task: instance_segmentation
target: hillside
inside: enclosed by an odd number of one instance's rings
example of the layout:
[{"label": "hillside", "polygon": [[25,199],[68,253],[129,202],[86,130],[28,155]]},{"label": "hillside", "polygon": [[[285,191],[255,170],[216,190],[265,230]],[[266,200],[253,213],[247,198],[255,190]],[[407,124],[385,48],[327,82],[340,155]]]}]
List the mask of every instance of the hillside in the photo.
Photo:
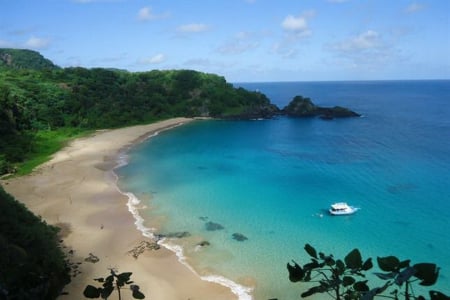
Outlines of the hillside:
[{"label": "hillside", "polygon": [[59,68],[49,60],[43,57],[40,53],[30,50],[22,49],[0,48],[0,67],[4,67],[16,69],[30,69],[39,70],[48,69],[52,69]]},{"label": "hillside", "polygon": [[0,207],[2,214],[0,221],[0,262],[1,269],[0,276],[0,299],[54,299],[58,296],[62,289],[70,280],[66,259],[60,247],[57,236],[58,228],[49,225],[29,211],[26,207],[4,191],[0,185]]},{"label": "hillside", "polygon": [[270,117],[279,111],[264,94],[234,87],[221,76],[189,70],[173,70],[132,73],[125,71],[100,68],[88,69],[79,67],[73,68],[59,68],[36,52],[28,50],[8,49],[0,49],[1,64],[0,81],[0,174],[15,172],[17,163],[27,160],[42,149],[39,143],[40,134],[47,132],[70,129],[81,131],[96,129],[120,127],[152,122],[156,120],[173,117],[257,118]]}]

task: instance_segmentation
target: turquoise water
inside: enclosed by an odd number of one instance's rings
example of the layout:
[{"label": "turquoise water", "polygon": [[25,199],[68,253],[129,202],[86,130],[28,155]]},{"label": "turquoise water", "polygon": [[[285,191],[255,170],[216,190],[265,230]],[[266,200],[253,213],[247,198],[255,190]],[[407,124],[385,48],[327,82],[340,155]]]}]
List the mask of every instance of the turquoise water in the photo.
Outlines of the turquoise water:
[{"label": "turquoise water", "polygon": [[[129,154],[129,163],[118,170],[121,188],[135,194],[149,209],[139,211],[147,227],[156,228],[157,233],[190,232],[189,237],[170,241],[183,247],[186,260],[200,275],[219,275],[242,285],[254,287],[254,299],[298,299],[305,286],[289,283],[285,264],[293,259],[304,263],[308,259],[302,248],[306,242],[321,250],[341,258],[354,248],[359,248],[364,257],[395,255],[402,259],[410,258],[414,262],[435,262],[442,268],[438,288],[450,295],[450,172],[450,81],[376,81],[378,82],[264,83],[238,84],[252,90],[259,90],[268,95],[272,102],[283,108],[295,94],[311,97],[317,105],[343,105],[362,113],[365,117],[329,121],[280,117],[273,120],[255,121],[198,121],[159,134],[134,148]],[[343,217],[332,217],[325,213],[330,204],[342,200],[361,208],[356,215]],[[224,229],[212,231],[205,229],[208,222],[220,224]],[[245,242],[232,239],[235,232],[248,238]],[[198,247],[201,241],[208,241],[210,246]]]}]

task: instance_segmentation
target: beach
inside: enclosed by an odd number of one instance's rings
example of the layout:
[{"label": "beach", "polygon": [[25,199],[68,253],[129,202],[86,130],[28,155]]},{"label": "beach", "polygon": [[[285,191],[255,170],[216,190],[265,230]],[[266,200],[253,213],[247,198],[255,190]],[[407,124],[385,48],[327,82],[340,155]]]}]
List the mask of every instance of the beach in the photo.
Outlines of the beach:
[{"label": "beach", "polygon": [[[59,299],[83,299],[83,290],[88,284],[100,286],[93,278],[109,276],[109,269],[113,268],[118,272],[133,272],[131,278],[148,299],[178,300],[183,299],[237,299],[230,289],[219,284],[203,280],[186,266],[179,262],[178,258],[173,252],[161,247],[137,229],[134,218],[127,207],[128,197],[119,191],[113,169],[117,166],[120,155],[126,152],[129,148],[159,131],[171,128],[193,120],[186,118],[175,118],[151,124],[136,126],[119,129],[99,131],[87,137],[76,139],[29,175],[2,181],[4,189],[49,224],[60,227],[61,244],[71,261],[72,281],[65,288]],[[132,299],[130,291],[123,291],[122,296],[126,299]]]}]

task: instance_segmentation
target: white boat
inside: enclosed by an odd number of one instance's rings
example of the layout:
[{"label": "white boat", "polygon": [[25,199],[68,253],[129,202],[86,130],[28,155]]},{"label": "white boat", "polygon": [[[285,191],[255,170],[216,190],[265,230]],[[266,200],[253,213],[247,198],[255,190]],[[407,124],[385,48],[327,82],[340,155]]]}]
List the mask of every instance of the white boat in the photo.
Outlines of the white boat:
[{"label": "white boat", "polygon": [[352,206],[350,206],[344,202],[339,202],[331,205],[331,207],[329,210],[330,214],[335,215],[349,215],[354,213],[360,209]]}]

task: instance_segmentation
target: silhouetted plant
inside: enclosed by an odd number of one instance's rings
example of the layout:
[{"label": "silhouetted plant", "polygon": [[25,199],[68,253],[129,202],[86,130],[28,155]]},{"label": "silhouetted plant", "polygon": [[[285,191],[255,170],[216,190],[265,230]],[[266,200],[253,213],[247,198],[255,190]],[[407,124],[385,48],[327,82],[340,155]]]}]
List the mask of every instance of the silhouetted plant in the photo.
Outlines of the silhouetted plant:
[{"label": "silhouetted plant", "polygon": [[[413,283],[417,282],[423,286],[430,286],[435,284],[438,278],[439,273],[439,269],[436,264],[430,263],[421,263],[410,265],[410,260],[400,261],[396,256],[378,257],[377,260],[378,266],[383,272],[373,273],[378,277],[385,282],[380,287],[370,288],[366,276],[366,272],[374,267],[371,257],[363,261],[360,251],[356,248],[345,256],[344,260],[334,258],[332,254],[326,255],[321,252],[317,253],[316,249],[307,243],[304,248],[311,258],[311,262],[301,266],[294,261],[292,266],[289,262],[287,268],[289,272],[289,279],[293,282],[304,282],[319,283],[301,294],[301,297],[306,297],[320,293],[326,293],[336,300],[344,299],[349,300],[355,299],[370,300],[377,296],[394,299],[397,300],[401,298],[408,300],[412,299],[419,300],[425,300],[425,296],[419,295],[416,296],[413,289]],[[449,300],[450,298],[441,292],[430,290],[429,295],[431,300]]]},{"label": "silhouetted plant", "polygon": [[131,272],[126,272],[118,274],[112,269],[110,271],[111,275],[110,275],[105,278],[97,278],[93,280],[103,283],[101,287],[96,287],[91,285],[87,285],[83,293],[86,298],[98,298],[107,299],[112,293],[115,289],[117,289],[119,300],[121,300],[121,289],[126,285],[130,285],[129,287],[132,292],[133,299],[144,299],[145,295],[139,291],[139,286],[132,284],[134,282],[129,280],[132,274]]}]

